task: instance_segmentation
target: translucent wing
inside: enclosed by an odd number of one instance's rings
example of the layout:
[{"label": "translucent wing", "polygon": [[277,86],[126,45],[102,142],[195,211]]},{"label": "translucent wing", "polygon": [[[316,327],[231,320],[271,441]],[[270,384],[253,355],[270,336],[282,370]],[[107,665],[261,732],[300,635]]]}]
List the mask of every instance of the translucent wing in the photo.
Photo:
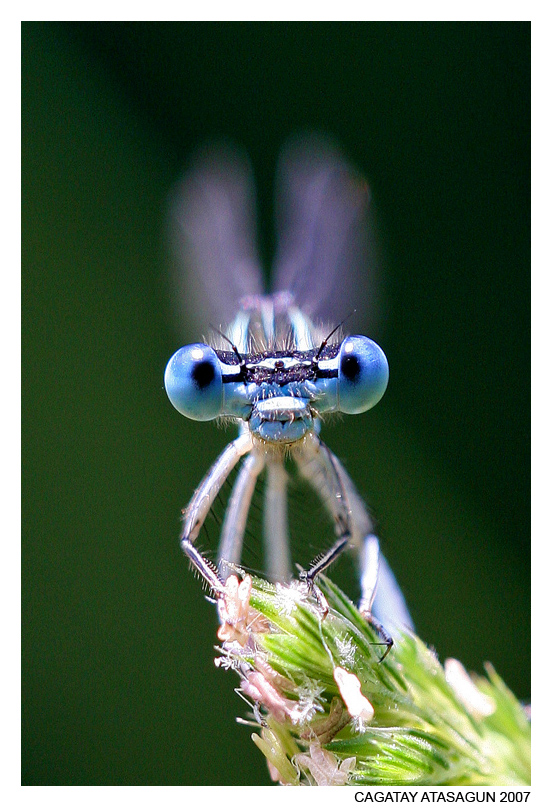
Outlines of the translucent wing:
[{"label": "translucent wing", "polygon": [[277,176],[276,217],[277,247],[272,286],[275,292],[289,290],[294,294],[296,302],[310,317],[323,322],[336,323],[356,311],[346,325],[347,332],[366,329],[373,334],[376,327],[378,303],[377,297],[376,244],[373,220],[370,209],[370,193],[366,182],[354,171],[331,141],[321,136],[303,135],[289,141],[281,154]]},{"label": "translucent wing", "polygon": [[190,167],[172,196],[169,219],[169,236],[177,288],[177,315],[180,331],[195,338],[208,334],[210,325],[224,328],[235,316],[241,297],[248,294],[263,294],[263,283],[256,248],[255,195],[251,166],[245,155],[227,144],[220,143],[197,154]]}]

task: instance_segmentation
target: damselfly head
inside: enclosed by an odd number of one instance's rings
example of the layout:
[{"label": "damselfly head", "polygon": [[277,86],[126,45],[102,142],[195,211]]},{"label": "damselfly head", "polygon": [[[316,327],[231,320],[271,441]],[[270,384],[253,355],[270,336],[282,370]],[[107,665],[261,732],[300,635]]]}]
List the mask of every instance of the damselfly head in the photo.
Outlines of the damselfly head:
[{"label": "damselfly head", "polygon": [[196,343],[179,349],[169,361],[165,374],[165,387],[172,404],[186,417],[200,421],[226,417],[238,418],[247,424],[253,436],[269,442],[290,444],[300,439],[314,428],[316,418],[321,414],[332,412],[355,414],[368,410],[378,402],[385,391],[388,380],[388,364],[384,353],[374,341],[362,336],[349,336],[340,343],[307,350],[269,351],[258,354],[218,351],[205,344]]}]

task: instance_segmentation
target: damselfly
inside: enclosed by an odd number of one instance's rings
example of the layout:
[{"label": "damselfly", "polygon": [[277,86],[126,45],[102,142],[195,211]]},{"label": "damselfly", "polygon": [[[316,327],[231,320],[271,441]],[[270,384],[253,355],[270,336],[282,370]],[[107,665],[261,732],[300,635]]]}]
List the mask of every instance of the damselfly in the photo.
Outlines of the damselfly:
[{"label": "damselfly", "polygon": [[[240,564],[246,521],[260,473],[266,474],[263,525],[266,565],[270,579],[288,582],[294,575],[289,546],[287,512],[287,475],[283,458],[292,457],[299,474],[312,485],[333,522],[334,543],[298,575],[309,591],[316,591],[315,578],[349,547],[358,556],[361,593],[360,608],[368,618],[390,626],[411,625],[409,613],[394,577],[382,554],[366,508],[344,466],[319,437],[321,419],[328,413],[362,414],[377,403],[388,386],[388,362],[379,345],[363,335],[339,338],[340,328],[319,324],[332,316],[343,321],[352,308],[365,305],[363,284],[368,268],[368,189],[335,147],[325,139],[313,136],[293,139],[283,151],[279,164],[276,204],[277,245],[271,294],[265,294],[254,242],[254,195],[249,164],[243,156],[227,148],[206,151],[196,160],[180,188],[173,205],[173,239],[184,268],[185,297],[197,301],[200,286],[211,323],[219,336],[216,347],[199,342],[180,348],[168,362],[164,383],[170,400],[180,413],[198,422],[227,417],[239,423],[239,434],[216,460],[200,484],[184,512],[180,546],[216,595],[222,593],[229,571]],[[236,466],[240,466],[223,521],[216,565],[200,552],[194,543],[222,486]]]}]

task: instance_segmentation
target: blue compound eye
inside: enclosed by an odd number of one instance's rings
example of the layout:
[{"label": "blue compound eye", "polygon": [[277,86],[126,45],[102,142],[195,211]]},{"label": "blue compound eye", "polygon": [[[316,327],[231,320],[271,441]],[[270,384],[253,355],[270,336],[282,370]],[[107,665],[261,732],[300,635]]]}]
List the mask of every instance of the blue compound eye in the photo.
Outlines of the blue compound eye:
[{"label": "blue compound eye", "polygon": [[221,414],[223,398],[223,388],[221,364],[214,350],[205,344],[193,344],[180,348],[168,362],[164,378],[166,392],[173,406],[181,413],[191,419],[201,421],[212,420]]},{"label": "blue compound eye", "polygon": [[388,383],[389,371],[387,360],[381,348],[374,341],[362,336],[351,336],[344,340],[341,346],[338,358],[338,410],[348,414],[356,414],[366,411],[378,403],[385,391]]}]

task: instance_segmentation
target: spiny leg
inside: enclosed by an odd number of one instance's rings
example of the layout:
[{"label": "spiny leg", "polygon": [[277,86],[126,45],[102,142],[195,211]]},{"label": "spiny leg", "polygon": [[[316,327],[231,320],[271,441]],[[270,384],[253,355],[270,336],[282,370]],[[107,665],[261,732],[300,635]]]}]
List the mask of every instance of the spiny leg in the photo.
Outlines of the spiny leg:
[{"label": "spiny leg", "polygon": [[252,498],[259,474],[264,466],[264,459],[261,453],[253,450],[245,459],[240,469],[233,488],[224,520],[221,535],[218,558],[219,577],[225,582],[231,571],[230,565],[240,565],[245,528]]},{"label": "spiny leg", "polygon": [[184,520],[180,538],[180,544],[183,551],[211,588],[220,595],[224,590],[224,584],[215,565],[201,554],[194,545],[195,541],[219,491],[230,473],[242,456],[251,450],[252,442],[249,433],[244,433],[228,445],[212,466],[196,490],[189,504],[184,512]]},{"label": "spiny leg", "polygon": [[314,560],[307,570],[301,571],[300,579],[304,581],[327,612],[327,605],[320,590],[315,585],[316,577],[331,565],[348,546],[351,538],[350,514],[336,468],[333,466],[331,454],[325,445],[314,435],[310,435],[296,455],[296,461],[300,472],[310,483],[319,494],[327,506],[334,521],[337,538],[329,550]]},{"label": "spiny leg", "polygon": [[359,611],[372,626],[381,638],[386,647],[380,662],[384,660],[393,645],[393,640],[380,621],[373,615],[372,608],[379,580],[379,575],[381,555],[379,549],[379,539],[373,534],[368,534],[364,541],[361,553],[361,596],[358,606]]},{"label": "spiny leg", "polygon": [[[359,536],[371,527],[371,522],[361,500],[341,464],[325,444],[313,436],[312,440],[304,446],[297,459],[300,471],[320,494],[335,522],[338,539],[329,551],[320,559],[313,563],[303,577],[312,587],[316,575],[325,569],[349,546],[358,546]],[[372,615],[371,608],[374,599],[378,578],[379,556],[379,543],[375,535],[369,533],[368,540],[364,545],[364,555],[361,566],[361,598],[359,609],[365,618],[373,627],[386,645],[386,649],[380,661],[384,659],[393,644],[393,640],[379,621]]]},{"label": "spiny leg", "polygon": [[361,610],[368,608],[370,612],[380,624],[401,629],[405,627],[413,629],[413,622],[401,590],[387,561],[379,548],[379,541],[373,530],[373,524],[367,512],[366,507],[353,482],[338,458],[334,455],[333,460],[339,474],[350,507],[352,520],[352,543],[357,550],[360,570],[361,596],[359,606]]},{"label": "spiny leg", "polygon": [[379,621],[391,628],[395,627],[400,630],[407,628],[414,631],[414,624],[401,589],[385,557],[380,550],[379,557],[378,583],[373,604],[373,613]]}]

